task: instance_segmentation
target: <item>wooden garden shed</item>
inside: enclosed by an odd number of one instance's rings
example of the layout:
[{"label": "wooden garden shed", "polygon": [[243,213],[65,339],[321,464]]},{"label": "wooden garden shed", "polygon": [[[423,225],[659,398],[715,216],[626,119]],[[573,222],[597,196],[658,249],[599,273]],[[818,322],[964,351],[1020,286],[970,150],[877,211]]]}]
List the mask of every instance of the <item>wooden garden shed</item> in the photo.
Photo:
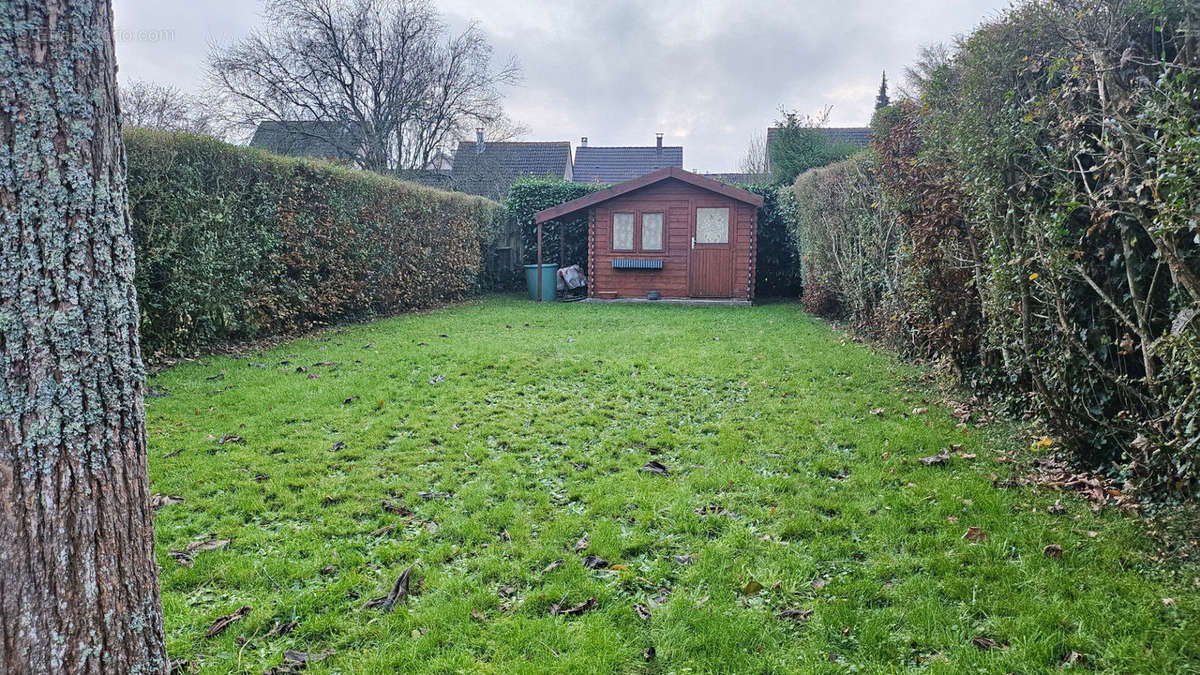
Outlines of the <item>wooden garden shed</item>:
[{"label": "wooden garden shed", "polygon": [[757,214],[764,201],[759,195],[674,167],[668,167],[536,213],[539,238],[544,224],[585,210],[587,215],[587,270],[589,299],[644,299],[655,290],[663,299],[752,300],[754,295]]}]

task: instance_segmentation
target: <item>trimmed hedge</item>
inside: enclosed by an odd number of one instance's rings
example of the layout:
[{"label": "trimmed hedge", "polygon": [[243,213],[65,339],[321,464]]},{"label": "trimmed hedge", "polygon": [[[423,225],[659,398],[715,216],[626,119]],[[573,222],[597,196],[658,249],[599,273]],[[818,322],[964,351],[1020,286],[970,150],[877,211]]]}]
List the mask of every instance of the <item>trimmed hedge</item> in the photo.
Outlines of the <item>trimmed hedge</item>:
[{"label": "trimmed hedge", "polygon": [[[608,185],[577,183],[559,178],[536,178],[524,177],[514,182],[504,203],[509,216],[517,223],[522,235],[524,264],[536,264],[537,243],[534,216],[537,212],[607,188]],[[560,221],[552,221],[543,227],[543,263],[557,265],[560,233],[564,236],[565,261],[567,265],[578,264],[586,270],[587,264],[587,229],[586,212],[580,212]],[[522,276],[520,283],[525,283]]]},{"label": "trimmed hedge", "polygon": [[439,191],[323,162],[283,157],[194,135],[135,129],[125,131],[130,207],[138,259],[137,274],[143,350],[148,353],[184,354],[226,343],[429,306],[456,299],[476,288],[481,271],[481,252],[489,242],[502,211],[499,205],[481,198]]},{"label": "trimmed hedge", "polygon": [[796,182],[802,251],[812,271],[805,292],[814,307],[845,317],[916,356],[945,358],[957,367],[964,381],[1042,419],[1054,439],[1084,462],[1143,491],[1160,490],[1175,499],[1200,492],[1200,191],[1200,53],[1195,38],[1200,30],[1200,10],[1194,3],[1099,0],[1076,12],[1069,3],[1022,2],[961,40],[948,63],[931,67],[919,99],[880,110],[873,124],[872,155],[801,175]]}]

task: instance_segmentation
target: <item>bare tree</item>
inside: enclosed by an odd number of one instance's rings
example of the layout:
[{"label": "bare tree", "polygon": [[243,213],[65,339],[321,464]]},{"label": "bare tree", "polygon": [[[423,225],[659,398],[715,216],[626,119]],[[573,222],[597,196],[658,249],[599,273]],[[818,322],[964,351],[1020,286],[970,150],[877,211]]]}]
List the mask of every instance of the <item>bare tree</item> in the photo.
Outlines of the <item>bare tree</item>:
[{"label": "bare tree", "polygon": [[215,135],[216,125],[212,107],[204,105],[194,96],[187,94],[175,87],[142,80],[134,80],[119,87],[122,119],[122,125],[210,135]]},{"label": "bare tree", "polygon": [[765,132],[755,132],[749,141],[746,152],[739,165],[739,169],[742,173],[751,174],[768,174],[770,170],[768,151]]},{"label": "bare tree", "polygon": [[919,56],[914,64],[904,68],[904,86],[899,89],[900,93],[903,97],[913,99],[919,98],[927,89],[929,84],[938,71],[950,63],[951,57],[950,51],[944,43],[936,43],[921,47]]},{"label": "bare tree", "polygon": [[[320,140],[335,144],[344,156],[353,158],[361,167],[378,171],[424,168],[473,126],[488,126],[503,118],[500,87],[518,82],[520,71],[514,60],[492,69],[492,48],[476,23],[456,35],[450,34],[430,0],[267,0],[265,28],[228,47],[214,49],[209,60],[212,81],[228,98],[242,124],[254,125],[262,121],[308,120],[340,123],[358,131]],[[310,125],[313,134],[328,126]]]},{"label": "bare tree", "polygon": [[134,281],[134,251],[118,112],[111,3],[107,0],[7,0],[0,4],[0,51],[0,143],[5,149],[0,167],[0,407],[0,651],[0,673],[166,673],[167,667],[150,504],[143,394],[144,369],[138,345],[138,311]]}]

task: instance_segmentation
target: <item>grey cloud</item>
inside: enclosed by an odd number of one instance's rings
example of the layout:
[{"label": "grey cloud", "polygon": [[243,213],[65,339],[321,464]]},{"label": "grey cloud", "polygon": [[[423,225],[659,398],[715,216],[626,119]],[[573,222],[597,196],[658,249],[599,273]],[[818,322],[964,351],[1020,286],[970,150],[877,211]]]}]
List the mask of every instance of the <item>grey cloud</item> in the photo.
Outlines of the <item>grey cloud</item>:
[{"label": "grey cloud", "polygon": [[[656,131],[666,132],[666,143],[684,145],[686,168],[711,171],[735,170],[749,138],[777,119],[779,106],[812,113],[832,104],[831,123],[849,126],[867,123],[882,69],[898,85],[902,69],[925,43],[950,40],[1006,6],[1008,0],[830,0],[737,2],[733,0],[583,1],[565,0],[441,0],[438,4],[453,27],[476,19],[494,42],[498,59],[516,56],[525,70],[524,83],[506,93],[510,114],[531,128],[530,139],[578,141],[585,134],[594,145],[650,145]],[[150,79],[193,91],[201,82],[209,42],[236,40],[257,23],[258,4],[226,0],[204,3],[155,2],[151,0],[115,0],[116,26],[125,29],[170,29],[174,38],[160,42],[130,41],[117,44],[122,77]]]}]

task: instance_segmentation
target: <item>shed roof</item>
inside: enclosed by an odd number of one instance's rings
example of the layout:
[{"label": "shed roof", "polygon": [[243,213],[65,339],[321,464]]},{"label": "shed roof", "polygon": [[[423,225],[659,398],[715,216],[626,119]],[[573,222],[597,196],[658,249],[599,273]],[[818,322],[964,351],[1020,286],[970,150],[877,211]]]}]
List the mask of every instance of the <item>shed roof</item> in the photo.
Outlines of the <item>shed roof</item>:
[{"label": "shed roof", "polygon": [[616,147],[581,146],[576,148],[573,175],[574,182],[583,183],[614,184],[644,175],[663,167],[683,167],[683,146],[662,146],[660,155],[658,146]]},{"label": "shed roof", "polygon": [[754,193],[689,172],[677,167],[666,167],[639,177],[541,211],[535,214],[535,222],[542,223],[589,207],[666,180],[673,179],[758,207],[763,205],[763,197]]},{"label": "shed roof", "polygon": [[571,164],[571,150],[569,141],[551,142],[488,142],[481,144],[475,141],[460,141],[454,157],[451,175],[455,187],[464,192],[492,197],[503,197],[516,179],[521,176],[543,177],[548,176],[563,178],[568,176],[568,169]]},{"label": "shed roof", "polygon": [[346,121],[300,120],[283,121],[264,121],[258,124],[249,146],[261,148],[279,154],[327,159],[354,159],[364,140],[361,126],[354,122]]}]

